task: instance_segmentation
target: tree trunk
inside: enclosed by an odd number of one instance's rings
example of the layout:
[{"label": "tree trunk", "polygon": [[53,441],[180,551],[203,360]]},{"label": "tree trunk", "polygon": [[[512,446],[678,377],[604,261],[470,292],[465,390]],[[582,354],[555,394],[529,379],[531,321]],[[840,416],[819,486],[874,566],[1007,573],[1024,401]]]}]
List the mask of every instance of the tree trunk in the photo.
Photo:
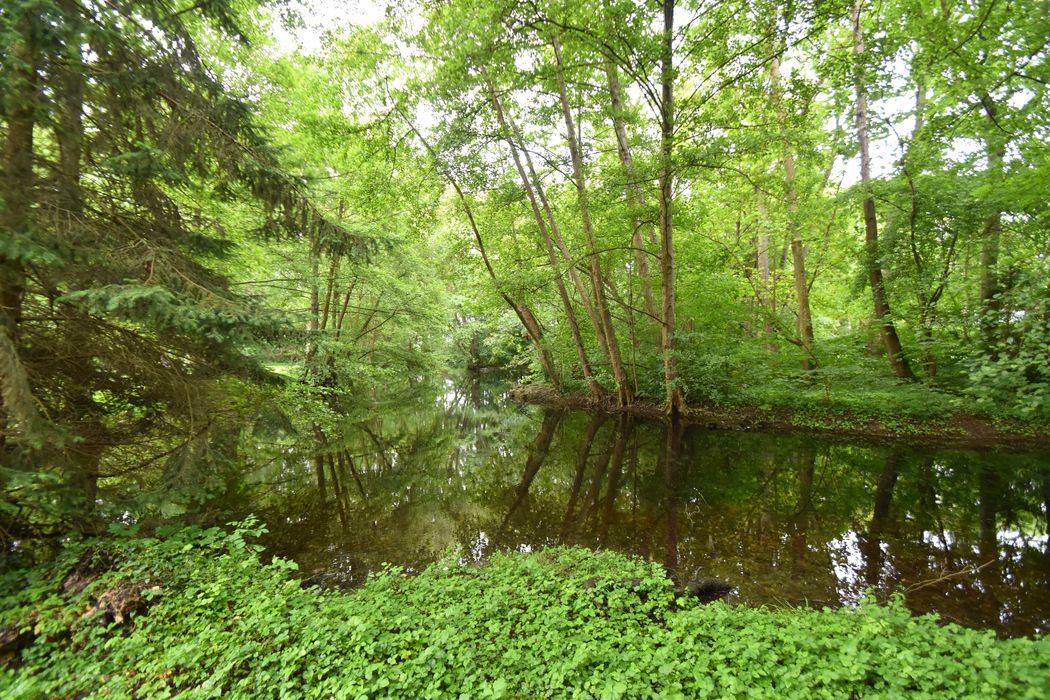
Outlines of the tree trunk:
[{"label": "tree trunk", "polygon": [[[998,317],[1002,305],[998,295],[1002,292],[998,272],[998,260],[1002,228],[1001,213],[997,210],[992,212],[986,217],[982,229],[980,260],[980,287],[979,291],[981,339],[985,352],[994,357],[999,322]],[[988,119],[993,123],[989,126],[990,134],[985,138],[988,170],[993,181],[997,183],[1002,180],[1006,143],[1002,135],[998,134],[994,122],[998,111],[989,96],[983,100]]]},{"label": "tree trunk", "polygon": [[605,67],[608,84],[614,130],[617,139],[618,153],[624,172],[626,183],[627,204],[632,211],[634,257],[637,275],[641,283],[646,312],[653,321],[659,322],[658,312],[655,304],[648,261],[648,253],[642,231],[643,227],[649,229],[651,238],[655,238],[655,232],[652,225],[644,225],[640,213],[646,209],[644,191],[636,180],[633,157],[627,137],[620,83],[615,63],[610,59],[606,59]]},{"label": "tree trunk", "polygon": [[[20,17],[14,23],[21,36],[17,37],[10,48],[16,67],[8,78],[9,86],[6,138],[3,149],[3,170],[0,174],[0,196],[4,200],[0,212],[0,228],[5,238],[13,239],[28,234],[33,195],[34,127],[36,118],[38,54],[32,40],[31,17]],[[23,431],[30,430],[37,417],[27,374],[19,356],[19,336],[26,279],[25,268],[20,260],[0,254],[0,361],[6,369],[0,376],[0,450],[5,450],[13,422],[20,424]]]},{"label": "tree trunk", "polygon": [[[528,175],[530,189],[545,213],[549,224],[550,237],[565,264],[565,270],[580,297],[581,303],[591,323],[603,354],[607,356],[609,352],[600,317],[593,303],[591,294],[583,283],[576,267],[577,263],[564,240],[553,211],[536,171],[529,151],[523,148],[521,152]],[[504,113],[513,140],[520,144],[525,143],[522,134],[510,114]],[[557,265],[554,270],[557,274]]]},{"label": "tree trunk", "polygon": [[604,391],[593,374],[580,331],[574,310],[562,277],[558,272],[558,258],[554,243],[540,208],[539,201],[524,167],[502,106],[493,85],[489,82],[490,97],[501,129],[512,135],[507,141],[514,162],[534,215],[539,230],[547,252],[557,290],[563,306],[581,365],[581,369],[588,384],[591,394],[597,397],[604,395]]},{"label": "tree trunk", "polygon": [[885,289],[878,249],[878,238],[875,202],[870,186],[870,167],[871,163],[867,119],[867,98],[863,62],[864,46],[861,22],[860,0],[853,0],[852,12],[853,32],[853,50],[855,58],[856,124],[861,162],[861,178],[865,227],[866,261],[870,286],[872,290],[875,315],[881,327],[881,333],[890,364],[897,377],[911,380],[915,378],[906,358],[893,320],[887,294]]},{"label": "tree trunk", "polygon": [[660,186],[660,224],[662,303],[661,347],[663,356],[666,397],[666,411],[673,420],[679,416],[684,406],[684,398],[678,382],[676,350],[675,277],[673,249],[673,227],[672,214],[673,180],[672,161],[674,126],[673,81],[673,44],[674,0],[663,0],[663,48],[661,60],[661,101],[660,105],[661,127],[661,163],[659,180]]},{"label": "tree trunk", "polygon": [[[38,53],[32,42],[31,20],[23,17],[16,24],[24,33],[14,41],[11,51],[16,67],[9,79],[11,84],[8,99],[7,131],[3,154],[2,194],[4,206],[0,211],[0,224],[6,238],[28,234],[34,187],[34,129],[36,118]],[[18,328],[21,321],[26,279],[25,269],[20,261],[0,254],[0,326],[17,346]]]},{"label": "tree trunk", "polygon": [[781,145],[785,193],[785,208],[787,216],[787,233],[790,241],[797,306],[797,335],[804,353],[803,366],[806,370],[814,369],[816,365],[814,354],[814,339],[808,282],[805,265],[805,250],[799,218],[794,154],[786,129],[787,116],[781,83],[779,51],[783,50],[783,43],[778,39],[774,48],[775,53],[770,63],[771,95],[775,108]]},{"label": "tree trunk", "polygon": [[514,312],[523,326],[537,353],[541,366],[553,388],[560,393],[562,389],[561,380],[556,368],[551,354],[542,341],[543,334],[541,326],[533,313],[525,303],[517,301],[504,291],[489,258],[485,244],[471,206],[457,180],[441,166],[436,152],[411,122],[409,125],[446,179],[452,186],[466,213],[476,245],[481,256],[488,275],[495,285],[501,297]]},{"label": "tree trunk", "polygon": [[603,334],[606,339],[609,357],[618,392],[618,400],[621,407],[630,405],[633,400],[633,392],[624,367],[604,288],[605,283],[600,258],[594,236],[589,206],[588,193],[580,148],[576,135],[576,130],[566,87],[560,41],[556,35],[551,40],[556,60],[560,100],[566,129],[566,136],[573,168],[581,219],[590,265],[590,277]]}]

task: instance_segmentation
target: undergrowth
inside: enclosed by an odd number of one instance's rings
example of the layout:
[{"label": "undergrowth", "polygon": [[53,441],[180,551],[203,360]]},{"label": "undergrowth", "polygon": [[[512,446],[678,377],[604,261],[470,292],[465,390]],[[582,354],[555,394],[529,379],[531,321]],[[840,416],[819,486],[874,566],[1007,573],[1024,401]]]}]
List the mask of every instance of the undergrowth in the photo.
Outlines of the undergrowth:
[{"label": "undergrowth", "polygon": [[[326,698],[411,697],[774,697],[778,698],[907,697],[978,697],[1045,698],[1050,690],[1050,641],[998,640],[993,635],[911,616],[899,601],[838,611],[752,609],[680,598],[660,567],[614,553],[562,548],[492,556],[483,566],[457,564],[454,559],[432,565],[416,577],[391,568],[350,594],[306,589],[290,575],[296,565],[279,559],[264,564],[252,539],[261,531],[251,520],[230,531],[181,529],[146,538],[128,532],[100,541],[70,546],[59,560],[45,567],[11,572],[2,577],[0,627],[36,637],[0,673],[0,696],[7,698],[137,697]],[[114,601],[126,600],[137,594],[125,615]]]}]

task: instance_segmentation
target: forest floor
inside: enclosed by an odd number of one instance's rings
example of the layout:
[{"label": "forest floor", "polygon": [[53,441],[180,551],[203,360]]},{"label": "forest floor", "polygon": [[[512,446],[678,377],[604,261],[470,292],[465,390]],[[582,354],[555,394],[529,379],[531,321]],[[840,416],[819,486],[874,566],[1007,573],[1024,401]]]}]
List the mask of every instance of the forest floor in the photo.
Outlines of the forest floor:
[{"label": "forest floor", "polygon": [[[681,417],[686,424],[703,426],[712,430],[772,432],[805,432],[831,435],[919,442],[928,445],[971,447],[998,447],[1035,448],[1050,447],[1050,426],[1006,418],[997,419],[954,411],[934,416],[912,414],[905,411],[894,411],[892,406],[870,411],[852,411],[841,407],[816,404],[809,408],[711,402],[705,405],[688,405]],[[524,404],[631,415],[642,419],[657,420],[666,418],[666,404],[642,397],[626,408],[618,406],[614,396],[594,397],[587,394],[559,394],[547,385],[529,384],[516,387],[511,391],[512,399]]]}]

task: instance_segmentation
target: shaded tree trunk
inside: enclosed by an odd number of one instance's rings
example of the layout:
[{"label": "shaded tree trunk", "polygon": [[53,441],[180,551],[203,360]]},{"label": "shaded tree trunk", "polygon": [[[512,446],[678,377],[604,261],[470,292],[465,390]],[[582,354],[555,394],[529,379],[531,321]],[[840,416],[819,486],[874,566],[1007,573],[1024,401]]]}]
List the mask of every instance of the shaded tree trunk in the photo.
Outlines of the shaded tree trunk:
[{"label": "shaded tree trunk", "polygon": [[853,0],[852,11],[853,37],[853,51],[855,58],[856,124],[861,163],[861,180],[863,195],[863,208],[865,228],[866,260],[869,284],[872,290],[874,310],[892,370],[898,377],[911,380],[915,378],[903,350],[892,316],[887,293],[885,289],[878,248],[878,236],[875,203],[870,185],[871,177],[870,170],[871,164],[867,115],[867,100],[864,68],[863,64],[864,46],[861,18],[860,0]]},{"label": "shaded tree trunk", "polygon": [[568,97],[560,41],[556,36],[551,39],[556,60],[560,100],[566,131],[566,137],[570,153],[577,192],[582,226],[588,251],[591,282],[602,332],[606,340],[608,355],[617,387],[619,406],[629,406],[633,401],[633,391],[624,368],[616,334],[605,293],[605,282],[594,234],[590,211],[587,186],[579,144],[576,135],[576,129]]},{"label": "shaded tree trunk", "polygon": [[[28,234],[34,189],[34,128],[36,120],[38,52],[32,40],[31,18],[21,18],[16,22],[23,35],[16,38],[10,50],[16,66],[11,72],[8,100],[6,139],[3,150],[2,194],[4,206],[0,211],[0,224],[6,236],[13,237]],[[6,331],[13,343],[17,345],[18,329],[22,316],[22,304],[25,293],[26,276],[24,267],[20,260],[0,254],[0,329]]]},{"label": "shaded tree trunk", "polygon": [[501,103],[493,85],[489,83],[490,96],[500,128],[512,136],[506,140],[532,210],[551,265],[555,284],[566,315],[566,321],[569,326],[584,377],[588,384],[591,394],[595,396],[604,395],[604,391],[594,376],[582,337],[574,310],[562,277],[558,271],[558,257],[550,231],[544,218],[536,192],[524,167],[516,145],[514,133],[511,129]]},{"label": "shaded tree trunk", "polygon": [[676,337],[675,280],[672,209],[673,191],[673,172],[672,161],[674,132],[673,69],[673,46],[674,0],[663,0],[663,48],[661,60],[661,98],[660,105],[661,127],[660,152],[660,253],[662,296],[662,310],[661,348],[663,357],[666,398],[666,412],[675,420],[684,408],[684,397],[678,382]]},{"label": "shaded tree trunk", "polygon": [[637,181],[632,154],[627,136],[622,97],[617,68],[612,60],[606,58],[605,69],[607,78],[614,131],[617,139],[618,154],[624,173],[626,184],[627,203],[632,212],[634,257],[636,273],[641,283],[645,310],[652,320],[658,322],[659,316],[654,299],[645,241],[642,231],[647,227],[651,239],[655,240],[656,236],[653,225],[644,225],[641,214],[645,209],[645,193]]},{"label": "shaded tree trunk", "polygon": [[[785,208],[787,216],[787,232],[791,248],[794,285],[797,303],[797,335],[804,353],[803,366],[807,370],[816,368],[814,353],[814,338],[808,281],[805,264],[805,250],[799,217],[794,153],[787,134],[786,125],[787,118],[781,83],[779,53],[775,53],[770,63],[771,95],[775,107],[781,144],[785,194]],[[779,52],[784,47],[778,39],[775,51]]]},{"label": "shaded tree trunk", "polygon": [[[979,291],[981,340],[986,353],[994,357],[1001,306],[999,295],[1002,291],[998,271],[998,262],[1002,227],[1001,212],[997,210],[988,214],[982,228],[980,260],[980,284]],[[991,177],[997,184],[1002,178],[1003,174],[1006,143],[1004,138],[993,131],[985,138],[988,170]],[[994,123],[988,128],[994,131],[997,109],[989,97],[984,100],[987,118]]]},{"label": "shaded tree trunk", "polygon": [[[22,16],[13,21],[18,34],[10,46],[11,56],[16,67],[7,78],[9,85],[6,133],[2,157],[3,170],[0,174],[0,196],[4,200],[0,211],[0,228],[5,238],[15,239],[28,233],[34,188],[34,136],[38,83],[37,65],[38,61],[37,49],[33,41],[32,17]],[[23,430],[29,430],[37,415],[27,374],[19,356],[19,335],[26,281],[25,267],[19,259],[0,253],[0,367],[0,445],[0,449],[5,449],[12,426],[18,423]]]}]

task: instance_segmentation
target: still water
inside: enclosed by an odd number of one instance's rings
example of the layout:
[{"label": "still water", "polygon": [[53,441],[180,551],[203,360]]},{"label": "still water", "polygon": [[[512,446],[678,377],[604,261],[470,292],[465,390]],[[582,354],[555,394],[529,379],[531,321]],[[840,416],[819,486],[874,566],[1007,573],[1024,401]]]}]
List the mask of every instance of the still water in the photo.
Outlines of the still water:
[{"label": "still water", "polygon": [[1012,637],[1050,630],[1050,547],[1047,532],[1050,503],[1050,455],[1045,453],[950,449],[797,435],[717,432],[692,427],[672,431],[663,423],[516,406],[506,399],[507,384],[476,381],[426,388],[370,404],[327,435],[280,436],[257,444],[257,511],[268,521],[270,552],[298,561],[304,577],[326,586],[351,587],[388,562],[414,571],[446,555],[475,561],[494,551],[566,544],[617,550],[659,562],[679,581],[698,575],[720,577],[736,587],[728,600],[751,605],[838,606],[856,603],[869,589],[880,599],[899,591],[912,610]]}]

